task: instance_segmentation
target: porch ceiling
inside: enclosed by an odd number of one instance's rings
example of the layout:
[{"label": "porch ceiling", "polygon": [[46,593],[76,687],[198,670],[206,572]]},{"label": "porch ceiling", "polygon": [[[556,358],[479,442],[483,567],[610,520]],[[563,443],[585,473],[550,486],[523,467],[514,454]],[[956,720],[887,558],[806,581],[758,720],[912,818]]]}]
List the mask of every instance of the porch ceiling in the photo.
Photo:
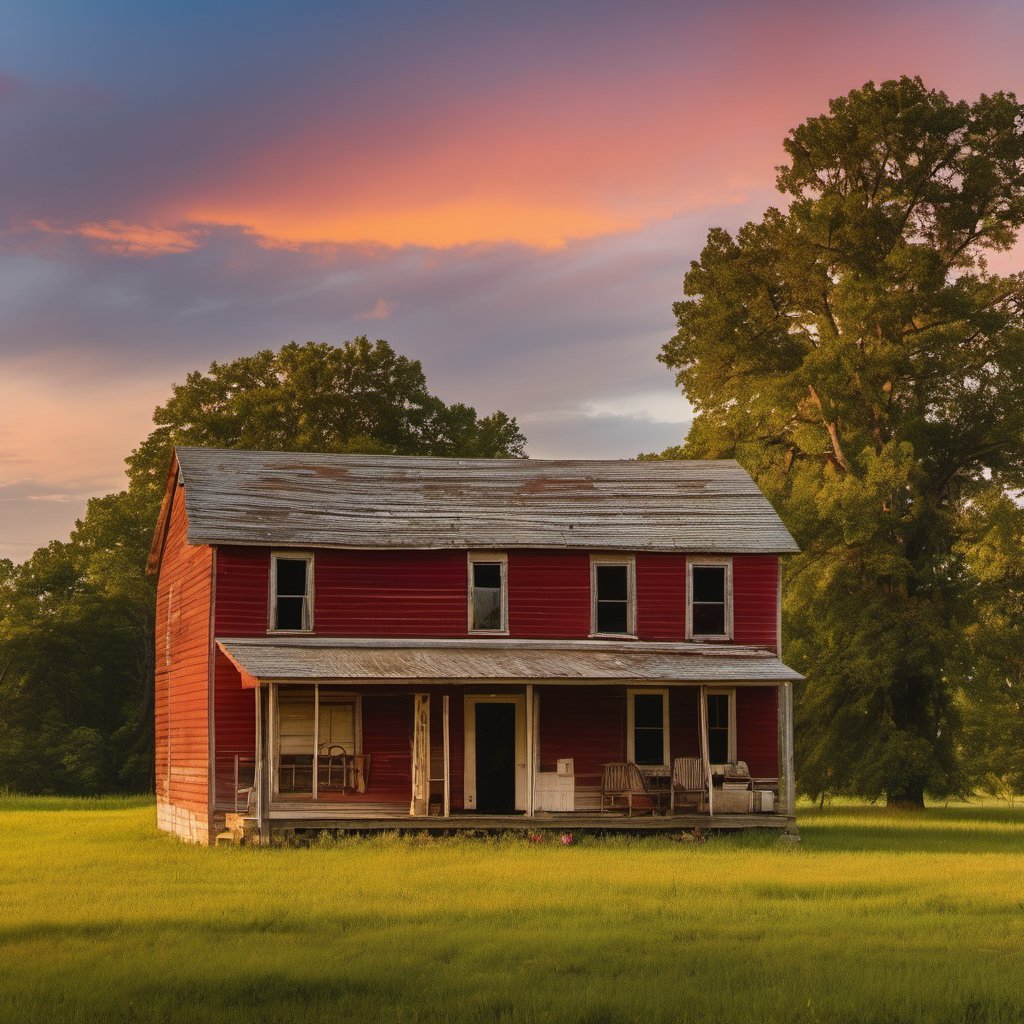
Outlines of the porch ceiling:
[{"label": "porch ceiling", "polygon": [[256,686],[266,682],[309,682],[319,680],[382,682],[414,680],[466,682],[483,681],[591,681],[713,683],[736,682],[770,683],[802,680],[802,676],[782,663],[772,652],[763,649],[684,643],[623,643],[602,641],[450,640],[392,641],[376,639],[270,637],[217,640],[218,646],[241,671],[244,685]]}]

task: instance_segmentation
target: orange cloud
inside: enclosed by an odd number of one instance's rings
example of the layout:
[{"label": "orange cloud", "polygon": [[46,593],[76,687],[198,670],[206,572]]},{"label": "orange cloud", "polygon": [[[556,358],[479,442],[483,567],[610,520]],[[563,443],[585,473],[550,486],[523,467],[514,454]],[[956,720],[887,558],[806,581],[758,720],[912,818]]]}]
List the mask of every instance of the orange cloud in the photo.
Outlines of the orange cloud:
[{"label": "orange cloud", "polygon": [[40,232],[78,236],[88,239],[100,251],[126,256],[138,256],[147,257],[188,252],[197,248],[199,231],[195,229],[181,230],[162,227],[133,224],[114,219],[102,222],[90,222],[64,227],[40,220],[32,221],[31,226]]}]

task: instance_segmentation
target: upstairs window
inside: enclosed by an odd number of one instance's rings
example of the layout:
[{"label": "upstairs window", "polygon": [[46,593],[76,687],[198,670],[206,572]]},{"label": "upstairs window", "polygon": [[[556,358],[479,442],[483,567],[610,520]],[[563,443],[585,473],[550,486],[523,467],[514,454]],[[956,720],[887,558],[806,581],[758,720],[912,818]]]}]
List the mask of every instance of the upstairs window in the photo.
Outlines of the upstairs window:
[{"label": "upstairs window", "polygon": [[469,632],[474,633],[508,633],[507,597],[507,557],[500,554],[472,553],[469,559]]},{"label": "upstairs window", "polygon": [[591,558],[592,633],[598,636],[635,635],[635,562],[631,559],[596,556]]},{"label": "upstairs window", "polygon": [[687,617],[688,637],[699,639],[729,639],[732,633],[731,594],[731,563],[726,560],[692,560],[688,562],[689,576]]},{"label": "upstairs window", "polygon": [[308,632],[312,630],[312,606],[313,560],[311,555],[274,554],[271,561],[271,590],[270,627],[271,631]]}]

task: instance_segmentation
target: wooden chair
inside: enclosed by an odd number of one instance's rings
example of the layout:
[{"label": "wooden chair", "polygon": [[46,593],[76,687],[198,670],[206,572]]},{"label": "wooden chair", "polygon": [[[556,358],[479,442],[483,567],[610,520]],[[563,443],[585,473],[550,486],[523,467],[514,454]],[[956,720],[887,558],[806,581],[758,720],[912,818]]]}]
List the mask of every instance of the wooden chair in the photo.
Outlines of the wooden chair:
[{"label": "wooden chair", "polygon": [[[684,805],[696,805],[698,811],[703,811],[706,806],[708,780],[704,768],[702,759],[698,757],[680,757],[673,760],[671,783],[670,812],[674,814],[677,803]],[[677,801],[677,794],[683,798]],[[696,796],[696,801],[689,798]]]},{"label": "wooden chair", "polygon": [[615,809],[615,800],[624,800],[629,816],[633,814],[634,797],[643,797],[648,803],[648,807],[653,811],[653,803],[648,792],[645,780],[638,766],[631,762],[614,762],[603,765],[601,789],[601,811]]}]

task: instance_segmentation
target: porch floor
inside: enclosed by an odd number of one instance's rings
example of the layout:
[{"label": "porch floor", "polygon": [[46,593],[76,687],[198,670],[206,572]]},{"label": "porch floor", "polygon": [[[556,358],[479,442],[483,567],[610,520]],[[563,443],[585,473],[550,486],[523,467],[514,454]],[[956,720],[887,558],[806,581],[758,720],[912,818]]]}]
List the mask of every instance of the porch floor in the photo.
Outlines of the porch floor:
[{"label": "porch floor", "polygon": [[522,814],[504,815],[483,815],[460,813],[447,818],[438,816],[413,816],[395,813],[387,816],[357,817],[351,815],[326,817],[318,807],[300,811],[294,809],[272,811],[269,822],[272,833],[298,830],[320,830],[362,832],[388,831],[449,833],[469,830],[493,832],[514,831],[580,830],[599,832],[632,832],[641,833],[681,831],[699,828],[707,830],[773,829],[793,832],[796,828],[795,816],[763,813],[723,814],[690,813],[671,815],[636,815],[631,817],[621,813],[579,812],[539,812],[531,818]]}]

